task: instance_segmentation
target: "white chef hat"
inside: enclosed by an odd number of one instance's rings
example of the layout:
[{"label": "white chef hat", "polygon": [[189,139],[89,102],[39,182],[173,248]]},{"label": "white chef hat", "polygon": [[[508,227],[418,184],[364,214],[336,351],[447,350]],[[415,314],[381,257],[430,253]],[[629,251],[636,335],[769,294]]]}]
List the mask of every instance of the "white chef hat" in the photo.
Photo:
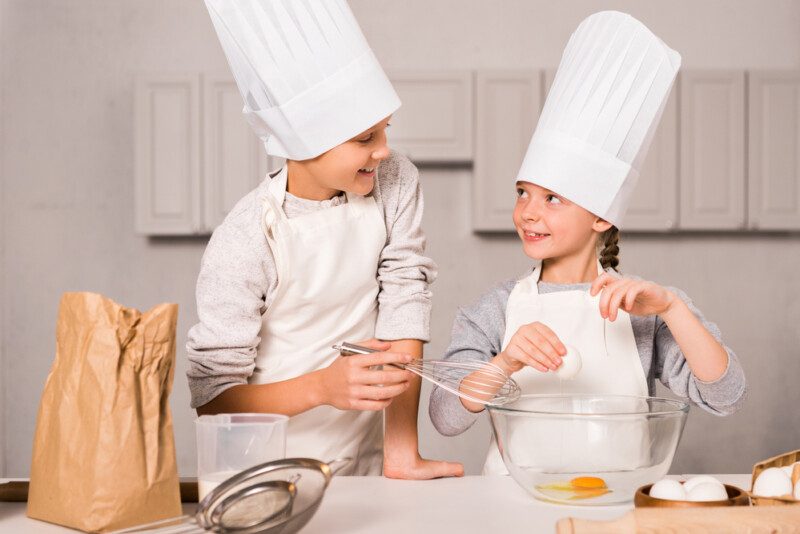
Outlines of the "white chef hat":
[{"label": "white chef hat", "polygon": [[542,186],[566,198],[616,226],[620,226],[643,161],[681,63],[681,56],[666,45],[639,21],[627,14],[609,11],[594,14],[583,21],[569,40],[517,179]]},{"label": "white chef hat", "polygon": [[204,0],[244,102],[244,114],[270,154],[295,160],[312,159],[370,128],[398,109],[400,100],[369,46],[345,0]]}]

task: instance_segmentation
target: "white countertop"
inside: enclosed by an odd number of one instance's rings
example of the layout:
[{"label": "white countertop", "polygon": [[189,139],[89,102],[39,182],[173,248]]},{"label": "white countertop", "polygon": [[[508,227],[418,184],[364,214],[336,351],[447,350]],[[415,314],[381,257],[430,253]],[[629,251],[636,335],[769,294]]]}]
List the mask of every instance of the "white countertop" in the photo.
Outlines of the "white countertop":
[{"label": "white countertop", "polygon": [[[363,533],[404,534],[411,532],[437,533],[484,534],[488,532],[527,533],[554,533],[557,520],[569,516],[590,519],[605,520],[619,517],[632,508],[632,504],[620,506],[588,507],[553,505],[535,500],[521,489],[509,476],[472,476],[458,479],[453,478],[428,481],[406,481],[392,480],[381,477],[335,477],[327,491],[320,509],[310,523],[302,530],[302,534],[359,534]],[[75,532],[68,529],[26,518],[24,503],[0,503],[0,532],[20,534],[42,534]],[[712,475],[725,483],[748,489],[750,484],[750,474],[738,475]],[[185,513],[193,513],[196,504],[183,505]]]}]

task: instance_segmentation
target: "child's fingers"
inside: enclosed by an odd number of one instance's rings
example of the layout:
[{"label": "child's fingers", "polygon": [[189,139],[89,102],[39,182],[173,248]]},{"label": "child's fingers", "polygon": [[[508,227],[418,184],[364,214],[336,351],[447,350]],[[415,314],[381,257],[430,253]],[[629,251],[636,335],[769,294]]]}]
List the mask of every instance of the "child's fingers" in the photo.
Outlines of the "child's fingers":
[{"label": "child's fingers", "polygon": [[[533,323],[532,327],[549,342],[550,345],[554,350],[557,356],[561,356],[565,355],[567,351],[564,345],[552,329],[545,325],[537,322],[538,323]],[[557,359],[559,364],[561,359]]]},{"label": "child's fingers", "polygon": [[613,293],[610,297],[608,307],[607,316],[611,322],[616,320],[618,314],[618,310],[627,293],[627,288],[633,284],[627,283],[621,284],[615,288]]},{"label": "child's fingers", "polygon": [[378,386],[374,385],[368,385],[356,387],[354,392],[359,400],[379,401],[391,399],[401,394],[408,389],[409,385],[408,382],[399,384]]},{"label": "child's fingers", "polygon": [[593,282],[590,288],[590,295],[594,296],[600,292],[603,288],[605,286],[618,280],[612,276],[608,273],[603,273],[596,278]]},{"label": "child's fingers", "polygon": [[609,317],[609,307],[611,299],[619,288],[627,283],[628,281],[624,280],[616,280],[605,287],[602,292],[599,302],[599,310],[602,317],[605,318]]},{"label": "child's fingers", "polygon": [[639,283],[640,284],[635,284],[627,290],[625,295],[624,302],[624,307],[626,311],[630,312],[634,305],[637,297],[644,289],[643,284]]},{"label": "child's fingers", "polygon": [[518,343],[512,342],[506,349],[506,354],[511,358],[519,362],[525,366],[530,366],[542,372],[548,372],[548,366],[541,363],[532,355],[535,349],[532,345],[526,342],[526,346],[525,349],[521,348]]},{"label": "child's fingers", "polygon": [[407,383],[413,375],[408,371],[403,370],[391,367],[386,367],[380,370],[365,369],[363,373],[358,376],[359,383],[366,385],[386,385]]},{"label": "child's fingers", "polygon": [[411,362],[414,358],[409,354],[389,352],[379,352],[374,354],[348,356],[348,358],[352,359],[354,365],[361,367],[369,367],[379,365],[387,365],[395,363],[402,364]]},{"label": "child's fingers", "polygon": [[391,347],[391,343],[379,340],[375,338],[370,338],[370,339],[359,341],[355,343],[357,345],[381,351],[388,351]]},{"label": "child's fingers", "polygon": [[533,366],[538,369],[536,365],[531,362],[531,360],[541,365],[550,370],[556,370],[561,363],[553,347],[549,345],[545,338],[534,331],[532,335],[524,340],[524,350],[528,359],[526,363]]}]

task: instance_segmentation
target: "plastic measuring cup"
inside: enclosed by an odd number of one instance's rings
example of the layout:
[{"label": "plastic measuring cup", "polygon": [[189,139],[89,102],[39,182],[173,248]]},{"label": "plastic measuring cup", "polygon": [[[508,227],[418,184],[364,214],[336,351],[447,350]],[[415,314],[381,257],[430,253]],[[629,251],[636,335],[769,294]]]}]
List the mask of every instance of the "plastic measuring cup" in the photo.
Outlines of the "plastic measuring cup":
[{"label": "plastic measuring cup", "polygon": [[202,415],[196,419],[198,466],[197,473],[199,498],[200,502],[214,487],[235,474],[253,466],[270,461],[285,458],[287,416],[275,414],[260,414],[242,413],[234,414]]}]

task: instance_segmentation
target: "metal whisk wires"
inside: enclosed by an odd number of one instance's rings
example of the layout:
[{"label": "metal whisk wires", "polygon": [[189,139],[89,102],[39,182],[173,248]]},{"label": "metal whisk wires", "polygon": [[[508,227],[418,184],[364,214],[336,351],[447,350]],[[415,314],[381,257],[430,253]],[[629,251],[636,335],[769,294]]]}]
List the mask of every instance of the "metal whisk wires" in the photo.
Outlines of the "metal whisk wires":
[{"label": "metal whisk wires", "polygon": [[[485,405],[501,405],[518,399],[521,391],[517,383],[501,369],[492,363],[475,360],[465,361],[430,360],[417,359],[407,364],[391,364],[392,366],[407,370],[451,393],[472,402]],[[343,342],[332,347],[344,355],[377,353],[377,350],[349,343]]]}]

